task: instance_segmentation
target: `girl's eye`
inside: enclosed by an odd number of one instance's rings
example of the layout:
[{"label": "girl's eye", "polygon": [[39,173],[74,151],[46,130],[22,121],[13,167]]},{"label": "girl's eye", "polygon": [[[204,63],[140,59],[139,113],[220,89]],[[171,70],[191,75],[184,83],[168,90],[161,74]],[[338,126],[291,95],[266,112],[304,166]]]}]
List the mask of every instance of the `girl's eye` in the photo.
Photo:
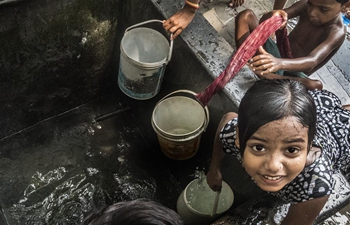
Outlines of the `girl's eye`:
[{"label": "girl's eye", "polygon": [[294,154],[299,152],[299,149],[291,147],[292,148],[288,148],[287,151],[289,153],[290,153]]},{"label": "girl's eye", "polygon": [[257,146],[253,146],[253,149],[256,151],[264,151],[264,147],[260,145],[255,145]]},{"label": "girl's eye", "polygon": [[319,9],[323,12],[327,12],[329,10],[325,8],[321,8]]}]

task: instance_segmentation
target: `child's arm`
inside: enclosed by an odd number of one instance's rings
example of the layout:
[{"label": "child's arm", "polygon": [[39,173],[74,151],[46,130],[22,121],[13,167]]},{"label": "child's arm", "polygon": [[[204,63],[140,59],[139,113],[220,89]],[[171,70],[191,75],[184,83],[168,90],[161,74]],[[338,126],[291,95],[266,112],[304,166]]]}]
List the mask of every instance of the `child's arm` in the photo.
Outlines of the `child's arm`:
[{"label": "child's arm", "polygon": [[328,32],[325,32],[325,38],[323,42],[319,45],[308,55],[304,57],[295,58],[291,59],[283,58],[277,58],[268,53],[262,48],[259,48],[260,54],[252,58],[251,66],[256,70],[264,71],[262,75],[280,70],[299,72],[303,72],[309,75],[313,73],[317,68],[320,64],[326,60],[330,53],[334,52],[334,50],[340,47],[344,40],[345,36],[344,29],[340,29],[334,25]]},{"label": "child's arm", "polygon": [[343,28],[339,29],[334,26],[327,32],[325,32],[325,38],[323,42],[310,52],[307,56],[298,58],[290,59],[284,59],[281,65],[281,69],[288,71],[294,71],[303,72],[310,75],[318,69],[322,65],[329,60],[332,55],[329,54],[334,54],[336,50],[340,48],[345,39],[345,32]]},{"label": "child's arm", "polygon": [[232,119],[237,117],[236,113],[231,112],[224,115],[221,120],[218,126],[215,137],[212,155],[210,166],[209,170],[207,174],[207,182],[210,188],[214,191],[221,191],[222,185],[221,164],[224,157],[223,147],[219,137],[219,135],[223,127]]},{"label": "child's arm", "polygon": [[317,198],[293,205],[291,205],[287,214],[287,215],[282,222],[281,225],[293,225],[297,224],[310,225],[314,224],[314,222],[316,218],[319,214],[327,201],[329,197],[330,196],[324,196],[326,197]]},{"label": "child's arm", "polygon": [[[317,90],[321,90],[323,89],[323,85],[321,81],[312,79],[299,77],[284,75],[283,76],[273,73],[266,73],[266,70],[258,70],[253,66],[250,64],[251,60],[248,62],[248,66],[250,66],[250,67],[259,78],[264,79],[290,79],[298,81],[304,85],[306,89],[310,90],[319,89]],[[260,52],[265,50],[261,47],[259,49]]]}]

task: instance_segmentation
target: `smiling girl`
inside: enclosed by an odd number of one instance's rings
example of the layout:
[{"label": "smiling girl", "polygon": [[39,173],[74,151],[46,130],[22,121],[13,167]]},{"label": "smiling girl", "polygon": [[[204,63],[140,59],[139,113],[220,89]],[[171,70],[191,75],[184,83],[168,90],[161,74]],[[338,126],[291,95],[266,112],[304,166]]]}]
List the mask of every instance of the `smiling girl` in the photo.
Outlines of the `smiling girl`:
[{"label": "smiling girl", "polygon": [[349,106],[342,107],[339,99],[333,94],[325,90],[316,90],[308,91],[299,82],[291,80],[267,80],[263,79],[258,81],[247,91],[240,104],[238,113],[227,113],[222,119],[219,125],[215,139],[213,153],[209,171],[207,175],[207,182],[214,191],[220,191],[222,180],[220,168],[225,153],[235,154],[248,174],[261,189],[271,194],[279,197],[292,204],[282,224],[313,224],[332,192],[333,184],[332,175],[337,172],[347,173],[350,161],[350,115]]}]

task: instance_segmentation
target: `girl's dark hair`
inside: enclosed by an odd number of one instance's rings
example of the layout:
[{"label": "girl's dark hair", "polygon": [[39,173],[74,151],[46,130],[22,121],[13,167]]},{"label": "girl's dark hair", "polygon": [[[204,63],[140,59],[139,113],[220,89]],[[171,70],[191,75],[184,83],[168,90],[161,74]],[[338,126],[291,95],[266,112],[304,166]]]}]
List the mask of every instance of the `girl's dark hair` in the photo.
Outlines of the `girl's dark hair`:
[{"label": "girl's dark hair", "polygon": [[238,124],[239,134],[240,152],[243,155],[247,140],[262,126],[270,122],[288,117],[296,117],[303,126],[308,128],[308,144],[310,145],[314,137],[316,128],[316,109],[315,104],[311,96],[301,83],[293,80],[286,79],[270,80],[263,79],[255,82],[255,83],[245,94],[239,106],[238,113]]},{"label": "girl's dark hair", "polygon": [[343,5],[349,1],[350,0],[335,0],[342,5]]},{"label": "girl's dark hair", "polygon": [[124,202],[120,202],[110,206],[107,206],[91,214],[83,220],[82,225],[184,225],[184,224],[179,215],[174,211],[158,203],[151,200],[145,199],[136,199],[136,200]]}]

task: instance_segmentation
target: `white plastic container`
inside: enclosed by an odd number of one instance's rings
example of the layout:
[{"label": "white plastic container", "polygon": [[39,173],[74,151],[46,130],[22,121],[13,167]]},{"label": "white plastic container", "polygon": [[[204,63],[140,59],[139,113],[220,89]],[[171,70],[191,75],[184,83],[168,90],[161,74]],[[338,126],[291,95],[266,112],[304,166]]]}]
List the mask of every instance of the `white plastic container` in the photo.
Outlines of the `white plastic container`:
[{"label": "white plastic container", "polygon": [[173,46],[173,41],[168,41],[164,35],[153,29],[142,27],[137,27],[147,23],[156,22],[162,23],[162,20],[151,20],[136,24],[126,29],[125,33],[122,39],[120,47],[121,52],[118,76],[118,86],[125,94],[132,98],[140,100],[144,100],[152,98],[159,92],[166,66],[171,58]]},{"label": "white plastic container", "polygon": [[195,179],[187,185],[187,186],[184,190],[180,195],[177,202],[177,211],[178,213],[187,225],[204,225],[209,224],[218,218],[232,206],[234,199],[234,195],[231,188],[226,182],[222,181],[222,189],[219,198],[217,206],[216,214],[213,214],[213,210],[215,203],[217,193],[213,191],[208,185],[205,178],[201,183],[203,184],[199,185],[199,179]]}]

